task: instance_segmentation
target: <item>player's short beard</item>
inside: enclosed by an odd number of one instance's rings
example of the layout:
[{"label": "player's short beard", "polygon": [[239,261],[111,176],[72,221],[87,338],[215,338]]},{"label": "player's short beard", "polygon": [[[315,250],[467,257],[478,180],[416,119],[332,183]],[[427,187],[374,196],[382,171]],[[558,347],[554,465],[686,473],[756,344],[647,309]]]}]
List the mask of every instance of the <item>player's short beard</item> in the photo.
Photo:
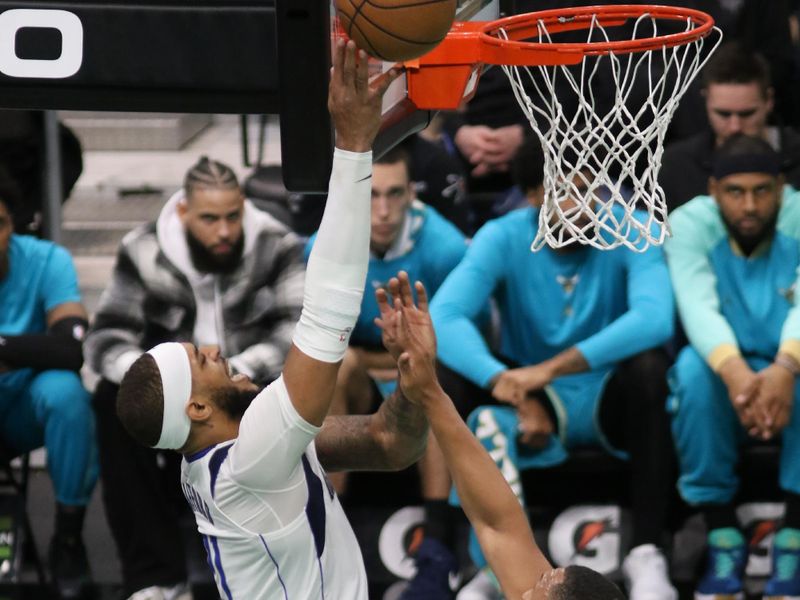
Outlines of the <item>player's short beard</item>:
[{"label": "player's short beard", "polygon": [[8,252],[3,252],[5,253],[0,254],[0,282],[4,279],[8,273],[9,269],[9,261]]},{"label": "player's short beard", "polygon": [[728,233],[734,240],[745,255],[748,256],[765,240],[773,236],[776,230],[779,208],[779,206],[774,213],[764,224],[761,230],[756,235],[742,235],[734,224],[728,221],[724,214],[720,211],[720,215]]},{"label": "player's short beard", "polygon": [[214,399],[218,407],[234,420],[239,421],[256,396],[260,393],[261,389],[248,389],[244,390],[231,386],[217,390]]},{"label": "player's short beard", "polygon": [[244,244],[244,233],[231,245],[231,249],[229,253],[222,256],[216,255],[209,251],[187,228],[186,237],[192,263],[197,270],[202,273],[227,274],[231,273],[237,269],[240,263],[243,252]]}]

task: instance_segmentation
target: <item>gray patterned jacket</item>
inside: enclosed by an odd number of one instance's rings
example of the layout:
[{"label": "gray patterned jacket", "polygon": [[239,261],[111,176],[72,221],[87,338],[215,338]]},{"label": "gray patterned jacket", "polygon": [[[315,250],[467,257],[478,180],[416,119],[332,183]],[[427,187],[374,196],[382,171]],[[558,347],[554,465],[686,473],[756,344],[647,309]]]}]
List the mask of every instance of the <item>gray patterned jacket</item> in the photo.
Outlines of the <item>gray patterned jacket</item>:
[{"label": "gray patterned jacket", "polygon": [[[303,246],[298,237],[275,219],[246,202],[243,222],[245,241],[242,263],[235,272],[224,275],[203,275],[196,272],[191,263],[182,227],[175,214],[175,208],[182,195],[179,191],[165,206],[157,222],[138,227],[125,236],[119,248],[111,281],[103,293],[94,321],[85,341],[84,351],[89,365],[106,379],[118,383],[129,367],[144,351],[164,341],[197,342],[198,325],[211,334],[235,369],[259,383],[268,382],[280,373],[302,306],[304,279]],[[213,322],[196,322],[198,314]]]}]

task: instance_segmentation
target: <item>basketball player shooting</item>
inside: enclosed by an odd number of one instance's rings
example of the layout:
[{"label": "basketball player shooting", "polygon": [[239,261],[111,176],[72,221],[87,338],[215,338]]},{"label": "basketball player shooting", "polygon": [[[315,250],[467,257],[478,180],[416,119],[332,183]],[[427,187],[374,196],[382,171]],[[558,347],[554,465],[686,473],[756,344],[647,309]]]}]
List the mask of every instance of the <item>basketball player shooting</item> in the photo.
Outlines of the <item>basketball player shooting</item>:
[{"label": "basketball player shooting", "polygon": [[415,285],[418,301],[415,307],[410,283],[406,275],[402,273],[389,282],[389,291],[394,299],[394,307],[389,306],[385,292],[378,293],[382,318],[378,323],[384,331],[384,344],[397,355],[402,393],[406,398],[422,407],[444,456],[460,498],[462,507],[474,528],[484,554],[508,600],[623,600],[624,596],[614,584],[598,573],[584,567],[553,568],[536,544],[524,511],[493,460],[470,431],[439,384],[436,373],[436,338],[428,310],[427,296],[423,285],[417,281]]},{"label": "basketball player shooting", "polygon": [[371,417],[342,417],[324,422],[332,399],[338,369],[361,306],[369,255],[372,157],[371,147],[380,125],[382,95],[397,73],[371,83],[368,78],[366,55],[350,43],[339,42],[335,49],[327,104],[336,130],[336,145],[327,203],[315,245],[308,262],[302,313],[281,376],[262,391],[243,374],[233,374],[216,347],[195,348],[192,344],[167,343],[157,346],[134,362],[121,384],[117,407],[120,420],[132,436],[145,445],[183,453],[181,486],[193,510],[222,599],[244,600],[299,598],[367,599],[367,579],[358,543],[320,464],[346,469],[402,468],[422,456],[428,427],[422,413],[398,394]]}]

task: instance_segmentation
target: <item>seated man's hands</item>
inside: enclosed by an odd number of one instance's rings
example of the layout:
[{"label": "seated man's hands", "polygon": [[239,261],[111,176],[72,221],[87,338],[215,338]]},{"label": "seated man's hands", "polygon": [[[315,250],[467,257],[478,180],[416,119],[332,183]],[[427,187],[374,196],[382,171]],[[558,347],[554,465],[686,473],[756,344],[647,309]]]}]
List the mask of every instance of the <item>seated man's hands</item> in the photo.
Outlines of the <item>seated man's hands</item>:
[{"label": "seated man's hands", "polygon": [[784,367],[773,363],[757,374],[760,382],[753,406],[758,424],[758,433],[761,438],[767,440],[779,434],[788,423],[791,416],[795,385],[795,375]]},{"label": "seated man's hands", "polygon": [[741,423],[751,436],[755,437],[759,435],[761,427],[756,410],[755,402],[761,382],[759,377],[740,356],[734,356],[725,361],[720,368],[719,373],[728,390],[729,399],[734,408]]},{"label": "seated man's hands", "polygon": [[496,379],[492,388],[492,395],[498,401],[513,405],[518,408],[526,400],[529,392],[543,389],[547,385],[551,383],[554,378],[554,373],[550,363],[545,362],[534,365],[513,369],[509,369],[499,374]]},{"label": "seated man's hands", "polygon": [[518,406],[519,432],[519,442],[530,447],[539,449],[545,447],[548,443],[555,429],[554,423],[546,409],[538,398],[528,398]]},{"label": "seated man's hands", "polygon": [[484,125],[469,126],[465,125],[459,128],[455,135],[454,141],[460,152],[473,166],[472,175],[479,178],[492,172],[504,172],[509,170],[511,162],[524,139],[524,130],[521,125],[515,124],[494,129]]}]

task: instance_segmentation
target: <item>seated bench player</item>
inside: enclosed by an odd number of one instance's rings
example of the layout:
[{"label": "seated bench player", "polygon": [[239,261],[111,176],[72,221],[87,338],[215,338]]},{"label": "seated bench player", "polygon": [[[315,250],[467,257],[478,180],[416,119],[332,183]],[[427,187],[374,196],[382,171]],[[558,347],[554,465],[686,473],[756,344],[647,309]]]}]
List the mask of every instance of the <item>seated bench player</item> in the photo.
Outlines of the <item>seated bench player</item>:
[{"label": "seated bench player", "polygon": [[4,171],[0,178],[0,416],[0,441],[5,453],[15,456],[43,446],[47,449],[47,465],[53,484],[56,502],[55,530],[50,544],[48,560],[52,579],[60,598],[78,598],[91,578],[82,534],[85,513],[98,476],[97,451],[94,434],[95,425],[89,394],[82,384],[79,372],[83,363],[82,340],[89,321],[81,300],[75,267],[67,250],[51,242],[13,233],[13,214],[21,198],[18,186]]},{"label": "seated bench player", "polygon": [[763,138],[740,134],[730,137],[715,154],[708,194],[691,200],[670,215],[674,235],[665,246],[680,316],[690,343],[681,352],[670,374],[672,427],[680,465],[679,492],[685,501],[703,513],[707,527],[708,564],[696,588],[695,598],[742,597],[748,543],[738,524],[733,503],[740,484],[736,469],[741,446],[751,439],[781,439],[779,483],[786,500],[786,515],[775,536],[772,553],[773,572],[764,590],[764,598],[800,598],[800,412],[793,406],[798,394],[797,376],[800,372],[800,312],[796,303],[796,284],[800,262],[800,204],[792,188],[784,185],[780,155]]},{"label": "seated bench player", "polygon": [[[630,459],[631,475],[630,500],[633,514],[633,541],[622,568],[632,600],[677,599],[661,548],[670,491],[671,450],[668,418],[665,411],[667,358],[659,347],[672,336],[674,307],[669,277],[661,248],[653,246],[640,254],[623,247],[605,251],[575,243],[558,249],[529,250],[538,228],[539,209],[543,201],[543,172],[527,170],[523,166],[514,169],[530,204],[486,224],[475,236],[462,262],[453,270],[432,301],[432,313],[439,340],[439,359],[472,385],[466,393],[485,406],[474,410],[467,424],[503,466],[512,488],[524,503],[518,470],[551,467],[566,460],[570,447],[596,445],[617,457]],[[498,356],[493,353],[475,325],[474,318],[493,295],[497,304],[501,324]],[[499,598],[488,573],[480,572],[458,597]],[[519,153],[521,161],[539,151],[536,138],[529,138]],[[487,564],[478,547],[471,544],[471,555],[479,567]],[[585,189],[585,178],[577,176],[572,189]],[[563,200],[565,211],[572,199]]]}]

